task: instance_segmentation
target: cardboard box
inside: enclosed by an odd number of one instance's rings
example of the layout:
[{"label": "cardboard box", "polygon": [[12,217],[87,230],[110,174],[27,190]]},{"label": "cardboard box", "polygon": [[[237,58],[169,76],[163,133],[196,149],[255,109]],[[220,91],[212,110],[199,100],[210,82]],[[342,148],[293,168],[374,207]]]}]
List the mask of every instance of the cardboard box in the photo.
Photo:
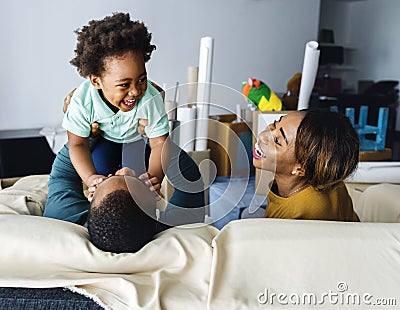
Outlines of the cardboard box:
[{"label": "cardboard box", "polygon": [[210,150],[210,158],[216,165],[218,176],[229,176],[233,177],[238,176],[245,176],[254,173],[254,168],[252,164],[252,144],[253,136],[251,128],[251,124],[236,121],[236,115],[232,114],[228,114],[226,115],[219,115],[211,116],[209,121],[208,146]]}]

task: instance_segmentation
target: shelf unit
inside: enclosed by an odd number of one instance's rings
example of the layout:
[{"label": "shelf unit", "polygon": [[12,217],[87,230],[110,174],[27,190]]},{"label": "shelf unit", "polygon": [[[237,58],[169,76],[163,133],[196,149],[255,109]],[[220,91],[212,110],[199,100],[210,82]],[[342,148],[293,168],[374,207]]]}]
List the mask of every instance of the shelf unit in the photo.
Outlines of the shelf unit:
[{"label": "shelf unit", "polygon": [[351,93],[355,93],[357,90],[357,86],[355,82],[356,67],[354,65],[353,59],[357,51],[357,48],[353,46],[345,46],[338,44],[320,43],[320,45],[325,46],[338,46],[343,47],[343,64],[334,64],[320,65],[318,72],[318,77],[321,78],[327,75],[332,78],[337,78],[341,79],[342,88],[342,92]]}]

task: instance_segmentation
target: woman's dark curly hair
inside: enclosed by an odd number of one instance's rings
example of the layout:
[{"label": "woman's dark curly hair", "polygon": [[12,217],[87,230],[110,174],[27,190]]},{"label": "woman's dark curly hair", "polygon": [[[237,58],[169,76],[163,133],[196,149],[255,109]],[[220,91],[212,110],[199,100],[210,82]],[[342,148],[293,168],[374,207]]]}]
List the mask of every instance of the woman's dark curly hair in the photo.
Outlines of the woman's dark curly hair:
[{"label": "woman's dark curly hair", "polygon": [[77,67],[79,74],[83,77],[87,77],[91,74],[100,77],[105,69],[104,59],[110,56],[120,56],[129,51],[138,52],[142,54],[146,63],[149,60],[153,51],[157,47],[151,44],[151,36],[146,27],[142,22],[130,20],[130,13],[115,13],[111,16],[108,16],[101,20],[91,20],[88,25],[75,31],[77,35],[77,45],[75,51],[75,57],[70,62],[72,65]]},{"label": "woman's dark curly hair", "polygon": [[299,126],[297,132],[295,146],[295,155],[298,162],[305,169],[305,179],[316,189],[322,191],[331,189],[354,173],[358,165],[359,157],[359,139],[356,131],[348,118],[343,114],[326,110],[316,110],[312,111],[308,111]]}]

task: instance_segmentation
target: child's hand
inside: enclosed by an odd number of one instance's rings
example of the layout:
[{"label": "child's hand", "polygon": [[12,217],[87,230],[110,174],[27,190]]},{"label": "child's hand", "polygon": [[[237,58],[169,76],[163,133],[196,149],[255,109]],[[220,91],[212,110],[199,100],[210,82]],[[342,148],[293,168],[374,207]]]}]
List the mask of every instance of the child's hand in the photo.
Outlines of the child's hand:
[{"label": "child's hand", "polygon": [[100,183],[107,178],[108,177],[106,177],[102,175],[93,175],[89,177],[87,183],[88,181],[88,192],[89,190],[88,200],[90,203],[93,199],[94,193]]},{"label": "child's hand", "polygon": [[154,192],[156,195],[156,200],[161,200],[161,198],[164,198],[161,192],[160,191],[161,185],[157,177],[153,176],[149,173],[145,173],[139,176],[140,181],[141,180],[149,187],[150,191]]}]

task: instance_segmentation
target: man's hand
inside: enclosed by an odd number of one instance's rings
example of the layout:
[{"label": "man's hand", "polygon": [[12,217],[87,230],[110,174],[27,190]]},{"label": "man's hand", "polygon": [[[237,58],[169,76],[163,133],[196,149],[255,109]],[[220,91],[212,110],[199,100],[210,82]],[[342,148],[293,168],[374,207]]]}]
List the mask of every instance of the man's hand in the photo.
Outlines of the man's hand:
[{"label": "man's hand", "polygon": [[91,124],[91,136],[95,137],[96,136],[100,134],[101,130],[99,128],[99,124],[96,122],[95,122]]},{"label": "man's hand", "polygon": [[137,132],[144,137],[148,137],[147,136],[145,132],[145,127],[148,126],[148,120],[146,119],[140,119],[138,125]]},{"label": "man's hand", "polygon": [[[146,119],[140,119],[139,122],[137,130],[138,133],[144,137],[147,137],[144,129],[147,125],[148,127],[148,120]],[[151,81],[152,86],[156,88],[159,91],[163,101],[165,101],[165,90],[155,83]]]},{"label": "man's hand", "polygon": [[162,96],[163,102],[165,99],[165,90],[155,83],[151,81],[152,86],[156,88],[159,91],[161,96]]},{"label": "man's hand", "polygon": [[[76,88],[74,88],[66,97],[64,100],[63,111],[63,113],[66,113],[67,110],[74,92],[75,92]],[[100,132],[99,126],[97,122],[95,122],[91,124],[91,136],[97,136]]]},{"label": "man's hand", "polygon": [[75,88],[65,97],[64,102],[63,109],[63,113],[67,113],[66,112],[68,108],[68,104],[69,106],[73,93],[75,92],[76,88]]}]

